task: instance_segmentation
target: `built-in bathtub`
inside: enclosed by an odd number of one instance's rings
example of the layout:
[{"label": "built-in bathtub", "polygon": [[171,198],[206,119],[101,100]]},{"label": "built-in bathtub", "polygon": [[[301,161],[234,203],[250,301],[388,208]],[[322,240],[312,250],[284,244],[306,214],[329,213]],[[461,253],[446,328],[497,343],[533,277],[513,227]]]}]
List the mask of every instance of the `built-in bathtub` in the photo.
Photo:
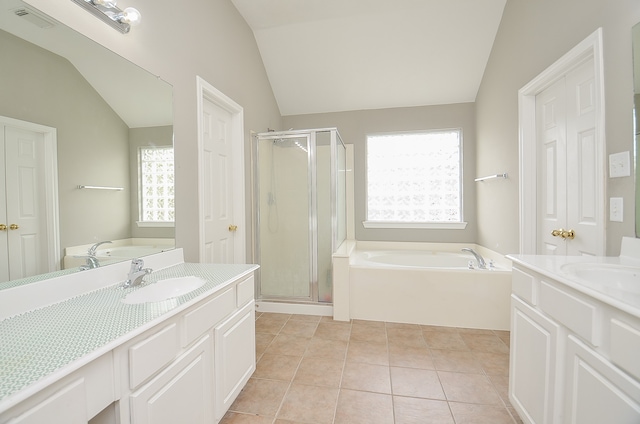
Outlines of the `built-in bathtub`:
[{"label": "built-in bathtub", "polygon": [[[102,244],[96,249],[95,256],[100,265],[104,265],[125,260],[141,257],[174,249],[175,245],[174,239],[156,238],[132,238],[128,239],[113,240],[109,243]],[[64,269],[74,268],[86,264],[86,259],[88,255],[88,251],[94,244],[83,245],[70,247],[65,248],[65,255],[63,259],[63,263]]]},{"label": "built-in bathtub", "polygon": [[[334,255],[334,317],[339,320],[356,319],[410,323],[439,326],[508,330],[510,318],[511,263],[500,254],[474,244],[442,243],[348,242]],[[460,251],[464,247],[472,248],[482,255],[488,263],[492,261],[490,269],[478,269],[476,258],[470,253]],[[469,269],[469,261],[472,261],[473,269]]]}]

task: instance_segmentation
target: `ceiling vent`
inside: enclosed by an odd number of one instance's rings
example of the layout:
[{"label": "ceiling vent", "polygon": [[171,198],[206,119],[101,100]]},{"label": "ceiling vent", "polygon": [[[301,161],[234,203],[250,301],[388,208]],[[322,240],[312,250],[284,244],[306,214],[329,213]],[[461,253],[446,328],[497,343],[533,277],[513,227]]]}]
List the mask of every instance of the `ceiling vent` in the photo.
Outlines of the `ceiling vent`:
[{"label": "ceiling vent", "polygon": [[54,22],[44,15],[26,7],[22,7],[12,11],[17,16],[41,28],[49,28],[54,26]]}]

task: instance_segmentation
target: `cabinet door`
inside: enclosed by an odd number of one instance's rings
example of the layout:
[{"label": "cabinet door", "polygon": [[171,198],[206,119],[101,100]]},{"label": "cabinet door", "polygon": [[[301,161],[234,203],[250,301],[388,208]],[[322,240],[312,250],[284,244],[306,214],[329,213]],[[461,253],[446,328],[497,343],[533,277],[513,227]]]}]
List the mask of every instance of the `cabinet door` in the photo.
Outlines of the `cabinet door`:
[{"label": "cabinet door", "polygon": [[516,297],[512,295],[510,370],[509,397],[512,404],[525,423],[539,424],[559,422],[554,420],[556,389],[560,394],[559,381],[556,375],[556,363],[559,326],[548,319]]},{"label": "cabinet door", "polygon": [[221,419],[255,370],[255,301],[251,302],[241,309],[228,319],[215,328],[215,360],[214,369],[216,398],[216,419]]},{"label": "cabinet door", "polygon": [[9,424],[40,424],[44,423],[57,424],[86,424],[88,420],[85,401],[85,385],[84,379],[79,379],[68,385],[19,416],[9,421]]},{"label": "cabinet door", "polygon": [[569,336],[566,349],[567,361],[566,365],[567,383],[565,403],[566,407],[565,418],[565,423],[594,424],[608,423],[625,424],[636,424],[640,422],[640,383],[607,361],[573,336]]},{"label": "cabinet door", "polygon": [[133,424],[174,424],[179,423],[200,424],[211,423],[213,414],[211,398],[213,398],[212,385],[212,356],[211,337],[207,334],[191,348],[177,359],[156,377],[131,396],[131,420]]}]

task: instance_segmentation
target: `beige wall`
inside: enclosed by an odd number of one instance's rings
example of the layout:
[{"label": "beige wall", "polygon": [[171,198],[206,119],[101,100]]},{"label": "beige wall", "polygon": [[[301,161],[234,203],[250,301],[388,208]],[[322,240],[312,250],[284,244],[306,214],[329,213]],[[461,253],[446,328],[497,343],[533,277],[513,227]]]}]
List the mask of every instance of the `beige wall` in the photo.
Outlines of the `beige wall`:
[{"label": "beige wall", "polygon": [[[57,139],[60,240],[61,248],[85,244],[101,240],[121,239],[130,237],[130,222],[128,128],[90,85],[67,60],[0,30],[0,49],[3,55],[0,83],[0,115],[56,128]],[[78,185],[116,186],[126,188],[121,192],[77,189]]]},{"label": "beige wall", "polygon": [[[354,144],[355,235],[358,240],[452,242],[474,242],[477,230],[475,208],[476,201],[475,164],[476,137],[475,132],[475,107],[473,103],[374,110],[291,116],[283,116],[283,127],[295,129],[337,127],[345,144]],[[464,191],[463,200],[464,218],[468,223],[466,230],[427,230],[365,229],[361,222],[365,220],[366,194],[365,168],[366,158],[365,144],[367,134],[400,131],[415,131],[444,128],[463,128]]]},{"label": "beige wall", "polygon": [[[518,106],[517,91],[599,27],[603,27],[607,161],[608,154],[633,150],[632,110],[633,105],[631,27],[640,20],[640,3],[636,0],[538,0],[534,1],[508,0],[476,101],[477,117],[477,170],[480,175],[507,171],[511,178],[499,184],[484,185],[478,188],[478,243],[503,253],[517,253],[519,249],[518,183]],[[607,179],[607,197],[624,197],[624,223],[609,222],[607,204],[607,255],[618,255],[622,236],[634,236],[634,183],[632,177]]]},{"label": "beige wall", "polygon": [[[176,244],[185,249],[186,261],[197,261],[199,238],[198,225],[197,136],[196,105],[196,75],[200,76],[244,108],[245,136],[245,154],[249,157],[250,129],[260,133],[269,128],[280,129],[281,118],[252,32],[229,0],[190,0],[185,14],[181,3],[165,0],[148,1],[142,0],[127,0],[125,7],[135,7],[142,12],[142,23],[128,34],[123,35],[102,23],[72,2],[65,0],[27,0],[28,3],[163,79],[173,86],[174,104],[174,127],[176,163]],[[250,225],[250,217],[247,213],[246,225]],[[248,239],[246,249],[251,249]],[[250,200],[248,191],[245,199]]]}]

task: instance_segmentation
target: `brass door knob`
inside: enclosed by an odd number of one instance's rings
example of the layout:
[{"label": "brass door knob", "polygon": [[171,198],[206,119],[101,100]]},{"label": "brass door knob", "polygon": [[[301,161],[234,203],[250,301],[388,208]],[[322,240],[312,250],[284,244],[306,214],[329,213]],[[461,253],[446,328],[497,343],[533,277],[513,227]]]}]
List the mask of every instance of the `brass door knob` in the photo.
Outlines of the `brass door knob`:
[{"label": "brass door knob", "polygon": [[567,239],[573,239],[575,238],[575,234],[574,230],[567,230],[562,232],[562,238]]},{"label": "brass door knob", "polygon": [[565,230],[564,231],[561,227],[560,229],[556,229],[551,232],[551,235],[555,237],[562,237],[562,235]]},{"label": "brass door knob", "polygon": [[16,230],[19,229],[19,226],[16,224],[12,224],[8,227],[12,230]]},{"label": "brass door knob", "polygon": [[228,228],[230,232],[235,232],[237,229],[238,228],[237,225],[229,225],[229,228]]},{"label": "brass door knob", "polygon": [[0,231],[5,231],[7,230],[7,226],[4,224],[0,224]]}]

